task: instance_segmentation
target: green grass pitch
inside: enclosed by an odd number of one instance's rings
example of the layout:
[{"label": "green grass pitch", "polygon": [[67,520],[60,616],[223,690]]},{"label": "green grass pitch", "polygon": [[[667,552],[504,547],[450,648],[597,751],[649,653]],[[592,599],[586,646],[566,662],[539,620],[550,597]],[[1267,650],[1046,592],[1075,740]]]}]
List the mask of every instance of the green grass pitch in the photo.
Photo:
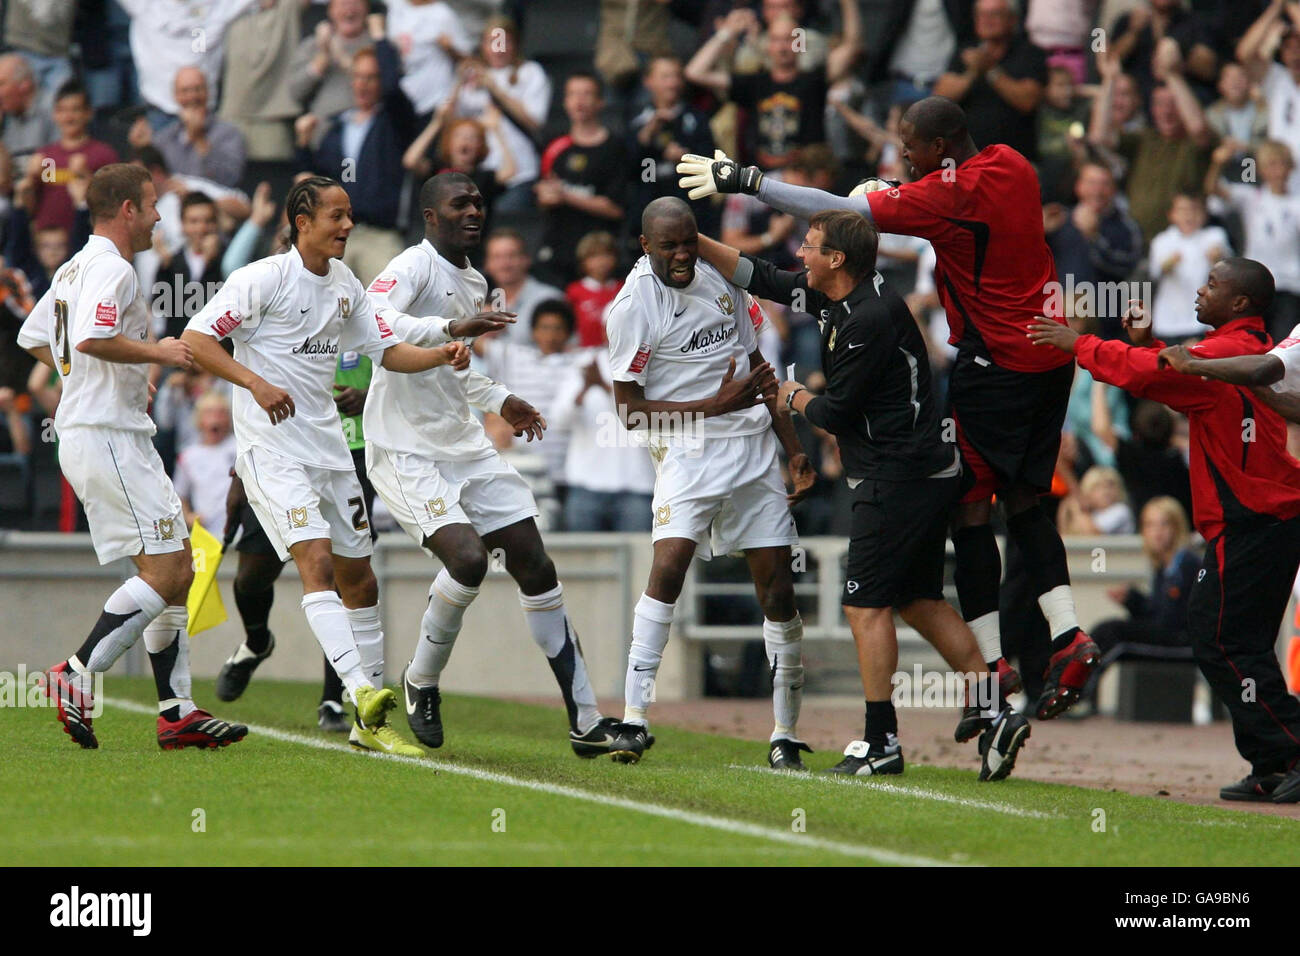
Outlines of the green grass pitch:
[{"label": "green grass pitch", "polygon": [[[1300,848],[1300,821],[1016,779],[980,785],[974,772],[919,766],[886,781],[839,781],[823,774],[789,775],[766,771],[764,743],[654,726],[657,743],[638,766],[579,760],[569,751],[561,711],[490,699],[448,695],[442,706],[449,742],[423,760],[374,757],[350,751],[340,735],[326,735],[315,728],[316,687],[302,683],[254,682],[243,699],[216,711],[256,727],[244,742],[221,751],[162,752],[155,743],[150,680],[109,677],[105,686],[111,702],[95,725],[102,749],[82,752],[62,733],[50,708],[6,708],[0,740],[0,865],[764,865],[1015,864],[1207,866],[1293,863]],[[814,771],[833,765],[839,755],[823,752],[807,759]],[[197,699],[215,701],[211,682],[198,682]],[[400,710],[394,723],[411,739]]]}]

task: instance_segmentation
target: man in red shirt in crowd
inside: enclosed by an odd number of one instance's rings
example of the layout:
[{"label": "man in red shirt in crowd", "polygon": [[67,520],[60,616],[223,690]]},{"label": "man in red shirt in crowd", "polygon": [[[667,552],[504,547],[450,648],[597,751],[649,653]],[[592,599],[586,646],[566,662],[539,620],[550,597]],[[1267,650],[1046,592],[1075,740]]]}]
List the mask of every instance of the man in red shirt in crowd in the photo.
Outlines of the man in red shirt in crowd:
[{"label": "man in red shirt in crowd", "polygon": [[1287,425],[1278,414],[1259,401],[1247,387],[1178,372],[1169,363],[1265,354],[1272,346],[1262,318],[1274,296],[1274,277],[1254,259],[1230,258],[1216,262],[1195,300],[1199,320],[1212,329],[1201,343],[1186,350],[1161,352],[1164,343],[1152,340],[1149,322],[1132,308],[1123,319],[1134,346],[1076,333],[1064,326],[1041,320],[1030,325],[1029,339],[1070,353],[1094,378],[1167,405],[1188,416],[1194,524],[1209,545],[1188,604],[1188,629],[1200,669],[1230,713],[1238,752],[1252,765],[1249,776],[1220,790],[1222,800],[1300,802],[1300,701],[1289,694],[1274,648],[1300,562],[1300,465],[1286,452]]},{"label": "man in red shirt in crowd", "polygon": [[1039,719],[1055,718],[1075,702],[1100,658],[1096,645],[1078,626],[1064,546],[1056,528],[1037,501],[1051,487],[1073,374],[1070,357],[1035,348],[1023,337],[1026,325],[1060,298],[1054,262],[1043,232],[1037,175],[1025,157],[1004,144],[977,149],[967,130],[964,110],[947,98],[929,97],[910,106],[899,124],[904,157],[916,181],[847,198],[766,178],[757,167],[741,167],[718,152],[714,160],[688,155],[677,168],[692,199],[714,192],[746,192],[779,210],[805,219],[824,209],[849,209],[870,218],[880,232],[928,238],[937,254],[936,285],[958,353],[949,385],[950,418],[943,430],[959,443],[967,482],[954,519],[955,578],[962,614],[975,634],[990,668],[998,667],[1005,694],[1019,689],[1019,678],[1002,657],[998,614],[1001,560],[990,522],[993,494],[1005,505],[1009,535],[1021,548],[1052,637],[1052,651],[1036,711]]},{"label": "man in red shirt in crowd", "polygon": [[118,156],[110,145],[90,137],[89,126],[93,115],[86,90],[74,79],[60,86],[55,98],[53,115],[60,132],[60,140],[43,147],[31,160],[26,177],[35,194],[34,229],[39,231],[52,228],[73,229],[75,214],[73,202],[66,184],[74,176],[89,177],[101,167],[118,162]]}]

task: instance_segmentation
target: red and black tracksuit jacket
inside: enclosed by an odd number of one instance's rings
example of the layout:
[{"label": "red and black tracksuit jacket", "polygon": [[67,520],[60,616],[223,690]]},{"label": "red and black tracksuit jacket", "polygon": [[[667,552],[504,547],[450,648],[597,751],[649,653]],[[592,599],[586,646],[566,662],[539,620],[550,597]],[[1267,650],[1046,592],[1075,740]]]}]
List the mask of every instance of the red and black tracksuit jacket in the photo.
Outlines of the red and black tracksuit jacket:
[{"label": "red and black tracksuit jacket", "polygon": [[[1209,545],[1188,605],[1188,629],[1201,670],[1231,712],[1238,749],[1259,774],[1289,769],[1300,757],[1300,703],[1288,692],[1273,649],[1300,561],[1300,464],[1286,452],[1287,424],[1246,388],[1158,367],[1157,356],[1162,343],[1143,349],[1085,334],[1075,342],[1076,361],[1097,379],[1167,405],[1188,416],[1190,437],[1190,471],[1195,525]],[[1197,357],[1214,358],[1263,353],[1273,347],[1261,317],[1244,317],[1212,331],[1192,351]]]}]

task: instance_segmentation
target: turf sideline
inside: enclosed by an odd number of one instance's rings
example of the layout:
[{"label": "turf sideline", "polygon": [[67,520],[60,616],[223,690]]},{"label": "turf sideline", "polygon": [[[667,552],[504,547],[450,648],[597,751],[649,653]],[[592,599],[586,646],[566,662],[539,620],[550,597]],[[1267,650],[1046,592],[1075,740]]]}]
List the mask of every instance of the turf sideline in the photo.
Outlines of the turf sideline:
[{"label": "turf sideline", "polygon": [[[281,742],[375,759],[398,762],[429,770],[463,776],[482,781],[506,785],[632,811],[731,833],[893,865],[910,866],[956,866],[961,864],[864,845],[843,843],[725,818],[558,785],[509,776],[505,774],[428,759],[359,751],[347,744],[338,744],[261,725],[247,724],[251,733]],[[106,697],[105,704],[130,712],[157,717],[157,708],[127,700]]]}]

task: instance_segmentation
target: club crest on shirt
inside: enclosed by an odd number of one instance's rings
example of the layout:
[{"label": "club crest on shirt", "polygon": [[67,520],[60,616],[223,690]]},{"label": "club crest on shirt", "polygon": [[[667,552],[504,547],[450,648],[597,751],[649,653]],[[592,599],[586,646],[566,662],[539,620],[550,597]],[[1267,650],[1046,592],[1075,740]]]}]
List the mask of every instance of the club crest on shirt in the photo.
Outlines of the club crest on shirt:
[{"label": "club crest on shirt", "polygon": [[571,172],[580,173],[586,168],[588,159],[586,154],[575,152],[566,158],[566,166]]},{"label": "club crest on shirt", "polygon": [[735,305],[729,293],[725,293],[717,297],[716,301],[721,311],[728,316],[734,315],[735,311]]},{"label": "club crest on shirt", "polygon": [[349,297],[341,297],[338,299],[339,307],[339,311],[342,318],[346,319],[350,317],[350,301]]},{"label": "club crest on shirt", "polygon": [[308,520],[306,507],[300,508],[290,508],[288,512],[289,521],[292,528],[306,528]]},{"label": "club crest on shirt", "polygon": [[664,526],[669,523],[671,515],[671,505],[666,505],[656,508],[655,515],[655,522],[657,526]]},{"label": "club crest on shirt", "polygon": [[445,516],[447,509],[444,498],[440,497],[426,501],[425,505],[427,513],[432,517],[440,517]]},{"label": "club crest on shirt", "polygon": [[70,262],[58,276],[56,276],[56,281],[73,282],[79,269],[79,264],[76,262]]},{"label": "club crest on shirt", "polygon": [[153,521],[157,540],[174,540],[174,518],[164,518]]}]

